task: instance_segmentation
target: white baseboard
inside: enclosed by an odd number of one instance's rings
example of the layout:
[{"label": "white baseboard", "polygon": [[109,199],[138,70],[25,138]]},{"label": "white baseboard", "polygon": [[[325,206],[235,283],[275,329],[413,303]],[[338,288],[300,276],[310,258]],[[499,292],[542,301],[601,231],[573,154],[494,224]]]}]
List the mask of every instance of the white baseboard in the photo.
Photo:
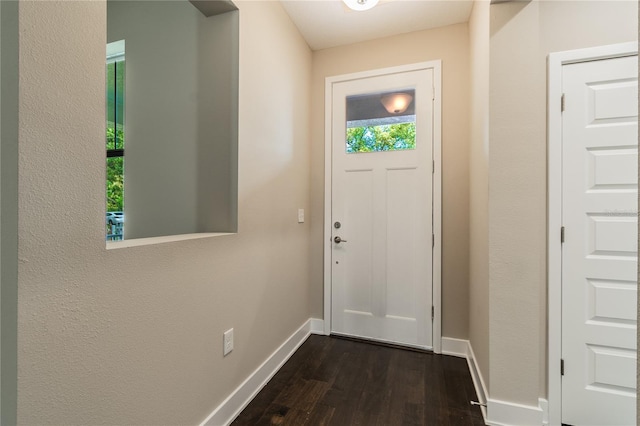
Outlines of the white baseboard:
[{"label": "white baseboard", "polygon": [[447,355],[459,357],[464,358],[468,358],[468,351],[469,341],[461,339],[442,337],[441,350],[441,355]]},{"label": "white baseboard", "polygon": [[325,334],[324,329],[324,320],[322,319],[311,318],[310,321],[310,333],[313,334],[319,335],[323,335]]},{"label": "white baseboard", "polygon": [[477,364],[473,350],[469,341],[462,339],[443,337],[442,340],[442,354],[464,358],[467,360],[468,365],[478,400],[485,423],[487,423],[487,410],[486,406],[487,400],[487,390],[479,368]]},{"label": "white baseboard", "polygon": [[471,375],[479,402],[481,403],[481,410],[485,424],[488,424],[488,414],[487,407],[488,391],[480,369],[477,363],[476,357],[470,342],[468,342],[468,354],[467,359]]},{"label": "white baseboard", "polygon": [[539,406],[531,406],[498,400],[488,399],[488,406],[489,420],[488,418],[486,424],[492,426],[532,426],[543,425],[543,420],[544,416],[543,409]]},{"label": "white baseboard", "polygon": [[466,358],[479,403],[481,403],[481,409],[485,423],[492,426],[525,426],[538,425],[540,426],[548,424],[548,403],[546,399],[540,398],[538,406],[530,406],[503,401],[489,398],[487,389],[476,359],[472,346],[468,340],[442,337],[442,354]]},{"label": "white baseboard", "polygon": [[549,423],[549,416],[548,401],[547,399],[539,398],[539,405],[542,411],[542,424],[544,425],[548,425]]},{"label": "white baseboard", "polygon": [[315,319],[309,319],[296,331],[277,349],[239,386],[202,422],[200,426],[225,426],[230,424],[251,401],[268,382],[299,347],[311,334],[323,334],[323,320]]}]

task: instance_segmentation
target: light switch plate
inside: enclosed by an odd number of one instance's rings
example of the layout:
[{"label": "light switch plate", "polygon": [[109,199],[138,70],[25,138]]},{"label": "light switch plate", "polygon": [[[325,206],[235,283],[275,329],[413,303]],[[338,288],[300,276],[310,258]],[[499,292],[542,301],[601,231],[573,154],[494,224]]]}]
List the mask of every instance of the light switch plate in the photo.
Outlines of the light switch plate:
[{"label": "light switch plate", "polygon": [[228,355],[231,351],[233,351],[234,346],[233,339],[233,328],[232,328],[223,333],[223,348],[224,356]]},{"label": "light switch plate", "polygon": [[298,223],[304,223],[305,219],[304,214],[304,209],[298,209]]}]

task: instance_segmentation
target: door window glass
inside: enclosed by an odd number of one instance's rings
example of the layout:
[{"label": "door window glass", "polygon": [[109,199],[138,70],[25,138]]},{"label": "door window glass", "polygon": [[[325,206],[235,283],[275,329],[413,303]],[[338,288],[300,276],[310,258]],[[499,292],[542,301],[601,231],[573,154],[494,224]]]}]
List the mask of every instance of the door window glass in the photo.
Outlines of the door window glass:
[{"label": "door window glass", "polygon": [[348,96],[346,100],[346,153],[359,153],[415,149],[416,125],[415,120],[415,89],[390,92]]}]

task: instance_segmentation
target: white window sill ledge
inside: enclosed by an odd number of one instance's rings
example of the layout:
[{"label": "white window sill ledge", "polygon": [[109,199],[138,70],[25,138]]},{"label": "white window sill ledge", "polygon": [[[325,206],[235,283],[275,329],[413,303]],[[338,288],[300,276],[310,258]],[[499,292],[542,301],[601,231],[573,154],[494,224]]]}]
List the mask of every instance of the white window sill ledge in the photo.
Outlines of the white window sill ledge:
[{"label": "white window sill ledge", "polygon": [[190,240],[222,236],[231,235],[237,235],[234,233],[195,233],[191,234],[188,234],[143,238],[118,241],[106,241],[106,249],[108,250],[133,247],[160,244],[171,242]]}]

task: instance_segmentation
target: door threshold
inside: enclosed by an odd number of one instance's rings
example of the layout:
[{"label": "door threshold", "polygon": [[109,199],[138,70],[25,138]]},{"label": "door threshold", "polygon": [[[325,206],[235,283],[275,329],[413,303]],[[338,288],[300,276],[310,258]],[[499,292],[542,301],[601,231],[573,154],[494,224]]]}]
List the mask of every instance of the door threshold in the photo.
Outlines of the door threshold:
[{"label": "door threshold", "polygon": [[409,351],[421,353],[431,354],[435,354],[432,349],[423,348],[415,346],[410,346],[392,342],[382,341],[360,337],[351,336],[347,335],[331,333],[329,337],[340,339],[363,343],[379,346]]}]

